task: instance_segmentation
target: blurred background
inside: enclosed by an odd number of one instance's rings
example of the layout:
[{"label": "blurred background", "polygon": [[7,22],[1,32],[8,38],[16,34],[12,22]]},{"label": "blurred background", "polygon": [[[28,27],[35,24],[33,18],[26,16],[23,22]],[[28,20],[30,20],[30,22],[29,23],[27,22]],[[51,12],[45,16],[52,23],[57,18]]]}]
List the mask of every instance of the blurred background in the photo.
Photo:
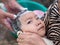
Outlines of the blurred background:
[{"label": "blurred background", "polygon": [[50,4],[52,4],[54,0],[33,0],[35,1],[42,4],[48,8]]},{"label": "blurred background", "polygon": [[[30,10],[41,10],[45,12],[46,10],[47,12],[47,10],[50,5],[51,4],[52,4],[54,0],[18,0],[16,1],[24,7],[28,8]],[[16,39],[18,37],[9,30],[0,24],[0,45],[17,45],[17,42]],[[13,3],[14,3],[14,2],[13,1]],[[28,5],[27,6],[27,4],[28,4]],[[38,6],[38,7],[37,8],[37,6]]]}]

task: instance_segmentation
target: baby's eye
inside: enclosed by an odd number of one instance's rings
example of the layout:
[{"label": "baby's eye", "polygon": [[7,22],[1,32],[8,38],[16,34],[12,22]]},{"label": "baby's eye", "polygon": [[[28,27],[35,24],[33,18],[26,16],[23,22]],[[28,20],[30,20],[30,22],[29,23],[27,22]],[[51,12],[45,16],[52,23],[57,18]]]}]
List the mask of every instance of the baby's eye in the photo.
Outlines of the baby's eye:
[{"label": "baby's eye", "polygon": [[26,23],[29,24],[32,22],[32,21],[31,20]]},{"label": "baby's eye", "polygon": [[37,21],[39,18],[40,17],[36,17]]},{"label": "baby's eye", "polygon": [[39,18],[43,21],[44,21],[44,17]]}]

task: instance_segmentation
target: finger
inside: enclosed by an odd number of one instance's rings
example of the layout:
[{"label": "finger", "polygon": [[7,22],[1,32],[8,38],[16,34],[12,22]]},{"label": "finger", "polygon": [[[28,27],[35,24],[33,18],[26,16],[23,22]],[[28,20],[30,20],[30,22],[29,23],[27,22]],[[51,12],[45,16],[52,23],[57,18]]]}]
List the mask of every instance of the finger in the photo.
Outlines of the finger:
[{"label": "finger", "polygon": [[[36,39],[28,35],[26,36],[25,34],[22,38],[20,35],[20,39],[18,36],[17,41],[21,43],[24,42],[28,42],[34,39],[34,40]],[[25,37],[24,38],[24,36],[25,36]]]},{"label": "finger", "polygon": [[34,45],[36,44],[37,45],[37,44],[36,40],[28,39],[24,39],[23,41],[21,40],[18,41],[18,44],[25,44],[23,43],[27,44]]},{"label": "finger", "polygon": [[24,32],[22,33],[17,37],[20,38],[26,38],[24,37],[28,38],[32,38],[30,37],[36,38],[34,37],[39,38],[41,37],[38,35],[39,34],[28,32]]},{"label": "finger", "polygon": [[18,45],[30,45],[32,44],[24,43],[18,43]]},{"label": "finger", "polygon": [[[43,40],[41,39],[40,38],[40,37],[36,35],[20,35],[22,36],[18,37],[18,42],[21,42],[19,43],[24,42],[29,42],[36,43],[37,42],[38,44],[40,40]],[[34,42],[34,41],[35,41],[36,42]]]},{"label": "finger", "polygon": [[4,26],[10,30],[12,30],[12,26],[11,28],[9,21],[8,23],[7,19],[3,19],[5,20],[2,22]]},{"label": "finger", "polygon": [[32,36],[32,34],[31,33],[27,33],[23,32],[24,33],[19,34],[18,38],[28,38]]},{"label": "finger", "polygon": [[5,12],[5,16],[11,18],[11,19],[15,19],[17,16],[13,14]]},{"label": "finger", "polygon": [[[30,43],[36,45],[37,45],[37,42],[39,44],[41,40],[40,38],[39,38],[35,35],[33,35],[33,37],[26,38],[28,37],[26,35],[23,36],[26,36],[26,37],[22,38],[24,37],[18,38],[18,43]],[[28,34],[28,36],[29,36],[29,35]]]}]

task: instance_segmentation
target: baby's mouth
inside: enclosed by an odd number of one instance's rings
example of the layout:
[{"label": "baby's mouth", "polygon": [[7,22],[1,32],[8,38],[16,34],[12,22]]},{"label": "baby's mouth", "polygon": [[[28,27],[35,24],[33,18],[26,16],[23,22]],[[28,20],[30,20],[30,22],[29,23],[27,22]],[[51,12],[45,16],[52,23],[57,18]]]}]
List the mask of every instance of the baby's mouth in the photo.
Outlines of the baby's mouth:
[{"label": "baby's mouth", "polygon": [[44,26],[40,26],[42,27],[38,28],[38,31],[44,28]]}]

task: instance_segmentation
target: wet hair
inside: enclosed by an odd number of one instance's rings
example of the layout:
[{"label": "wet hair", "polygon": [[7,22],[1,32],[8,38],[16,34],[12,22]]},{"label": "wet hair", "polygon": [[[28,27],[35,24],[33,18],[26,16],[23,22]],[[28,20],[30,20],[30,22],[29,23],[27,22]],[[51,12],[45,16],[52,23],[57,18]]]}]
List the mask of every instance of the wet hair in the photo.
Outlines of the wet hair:
[{"label": "wet hair", "polygon": [[22,31],[21,27],[21,23],[19,19],[21,16],[26,14],[27,13],[31,12],[33,11],[24,10],[18,13],[16,18],[13,20],[11,20],[11,24],[13,31],[12,32],[17,34],[18,31]]},{"label": "wet hair", "polygon": [[27,10],[23,10],[25,11],[18,12],[16,16],[17,16],[13,21],[11,18],[11,26],[13,30],[12,32],[17,34],[18,31],[22,31],[21,28],[21,23],[19,19],[19,18],[21,15],[22,14]]},{"label": "wet hair", "polygon": [[45,15],[45,13],[44,12],[39,10],[34,10],[36,11],[33,11],[35,15],[37,15],[40,19],[40,20],[44,21]]}]

